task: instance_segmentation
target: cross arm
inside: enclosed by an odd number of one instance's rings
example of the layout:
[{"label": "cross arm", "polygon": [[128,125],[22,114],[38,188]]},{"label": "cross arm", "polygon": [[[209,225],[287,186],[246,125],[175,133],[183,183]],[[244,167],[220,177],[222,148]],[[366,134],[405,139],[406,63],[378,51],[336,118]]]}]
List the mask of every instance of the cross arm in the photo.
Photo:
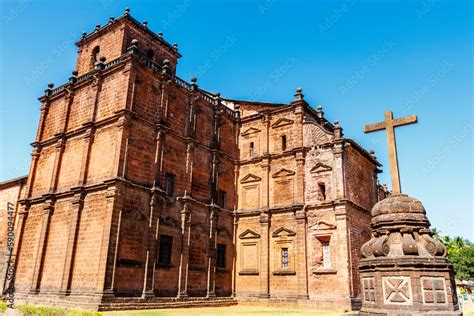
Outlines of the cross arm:
[{"label": "cross arm", "polygon": [[386,123],[384,122],[380,122],[378,123],[366,125],[364,128],[364,132],[366,133],[369,133],[379,131],[386,129]]},{"label": "cross arm", "polygon": [[413,116],[402,117],[404,118],[395,119],[393,122],[394,127],[402,126],[417,123],[418,120],[416,115],[411,115]]}]

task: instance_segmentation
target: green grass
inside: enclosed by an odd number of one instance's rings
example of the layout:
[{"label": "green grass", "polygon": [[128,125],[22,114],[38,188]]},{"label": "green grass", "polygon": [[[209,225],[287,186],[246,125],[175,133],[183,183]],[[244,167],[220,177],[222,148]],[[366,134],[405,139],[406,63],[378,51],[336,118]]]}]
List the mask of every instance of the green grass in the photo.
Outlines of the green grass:
[{"label": "green grass", "polygon": [[104,316],[165,316],[234,316],[232,315],[241,316],[253,315],[260,316],[303,316],[307,315],[330,316],[342,315],[342,312],[317,311],[309,309],[285,308],[237,305],[239,306],[211,308],[206,307],[200,308],[163,309],[159,310],[124,311],[114,312],[105,312]]},{"label": "green grass", "polygon": [[[72,309],[59,308],[51,307],[31,306],[27,305],[16,305],[15,308],[21,312],[21,315],[30,316],[101,316],[104,314],[100,312]],[[3,312],[8,308],[6,303],[2,302],[0,305],[0,311]]]}]

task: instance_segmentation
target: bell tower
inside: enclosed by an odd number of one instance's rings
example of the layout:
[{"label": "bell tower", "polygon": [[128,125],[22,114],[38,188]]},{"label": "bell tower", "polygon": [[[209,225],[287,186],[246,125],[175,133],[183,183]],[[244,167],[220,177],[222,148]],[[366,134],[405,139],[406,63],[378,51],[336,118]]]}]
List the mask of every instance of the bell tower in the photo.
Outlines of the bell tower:
[{"label": "bell tower", "polygon": [[177,62],[181,55],[178,53],[177,44],[172,45],[164,40],[162,32],[157,34],[149,30],[147,21],[139,22],[130,15],[130,10],[127,8],[122,16],[118,18],[111,17],[106,25],[96,25],[95,29],[89,34],[83,33],[81,39],[75,44],[78,48],[78,55],[76,68],[80,76],[94,69],[95,64],[99,62],[101,57],[105,57],[105,61],[109,62],[118,58],[126,52],[127,48],[131,46],[134,39],[138,41],[137,46],[140,51],[145,52],[148,59],[161,66],[164,60],[169,60],[169,67],[173,74],[175,74]]}]

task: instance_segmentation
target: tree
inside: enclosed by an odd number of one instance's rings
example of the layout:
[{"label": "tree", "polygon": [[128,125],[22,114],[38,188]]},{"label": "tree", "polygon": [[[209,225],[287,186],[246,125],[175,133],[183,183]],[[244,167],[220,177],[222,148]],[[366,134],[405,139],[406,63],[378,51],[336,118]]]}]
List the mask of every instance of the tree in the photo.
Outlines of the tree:
[{"label": "tree", "polygon": [[449,236],[443,236],[439,230],[433,227],[432,232],[434,237],[442,242],[447,248],[448,258],[452,262],[455,275],[456,279],[463,280],[474,280],[474,246],[472,242],[456,235],[453,239]]}]

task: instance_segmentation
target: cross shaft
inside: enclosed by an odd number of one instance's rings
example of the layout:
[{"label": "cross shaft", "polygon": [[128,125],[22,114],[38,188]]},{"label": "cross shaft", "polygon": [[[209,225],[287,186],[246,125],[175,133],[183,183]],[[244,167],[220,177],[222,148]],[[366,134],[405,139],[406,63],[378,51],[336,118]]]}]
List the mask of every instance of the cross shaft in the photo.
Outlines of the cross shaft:
[{"label": "cross shaft", "polygon": [[388,147],[390,164],[390,169],[392,184],[392,189],[394,194],[401,194],[401,187],[399,169],[396,140],[395,133],[395,128],[398,127],[412,124],[417,123],[417,115],[408,116],[403,118],[393,119],[393,112],[389,111],[385,113],[385,121],[383,122],[367,125],[365,127],[365,133],[369,133],[384,130],[386,130]]}]

